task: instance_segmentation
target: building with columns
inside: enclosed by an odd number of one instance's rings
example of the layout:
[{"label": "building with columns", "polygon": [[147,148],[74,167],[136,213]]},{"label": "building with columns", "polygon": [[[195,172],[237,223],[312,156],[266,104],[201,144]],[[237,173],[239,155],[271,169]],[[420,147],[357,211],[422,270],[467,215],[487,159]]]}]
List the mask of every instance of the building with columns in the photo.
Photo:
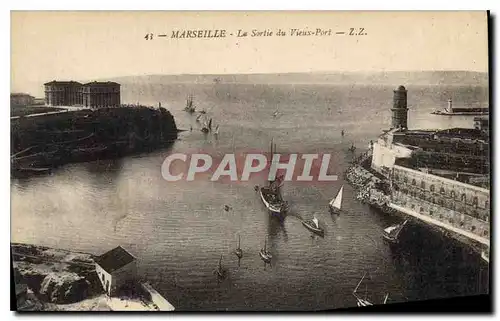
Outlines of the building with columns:
[{"label": "building with columns", "polygon": [[103,107],[115,107],[120,106],[120,84],[113,82],[91,82],[83,85],[81,90],[82,94],[82,100],[83,106],[88,107],[94,108]]},{"label": "building with columns", "polygon": [[84,84],[74,81],[54,81],[56,80],[44,84],[45,88],[45,104],[48,106],[77,106],[94,108],[105,107],[116,107],[120,106],[120,84],[113,82],[99,82],[95,81]]},{"label": "building with columns", "polygon": [[45,88],[45,101],[47,106],[77,106],[82,104],[82,100],[81,89],[82,84],[78,82],[74,81],[55,81],[55,80],[44,84]]}]

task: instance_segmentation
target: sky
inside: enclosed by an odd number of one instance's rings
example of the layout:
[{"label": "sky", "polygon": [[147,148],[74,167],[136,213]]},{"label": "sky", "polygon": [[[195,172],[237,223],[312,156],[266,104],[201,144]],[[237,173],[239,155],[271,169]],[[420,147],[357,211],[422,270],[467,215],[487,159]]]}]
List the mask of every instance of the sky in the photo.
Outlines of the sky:
[{"label": "sky", "polygon": [[[78,12],[18,11],[11,13],[11,92],[28,92],[39,96],[43,91],[43,83],[53,80],[73,80],[82,81],[132,75],[161,74],[212,74],[314,72],[453,70],[488,72],[487,16],[485,11],[397,12],[234,12],[82,11]],[[227,38],[170,39],[173,30],[206,30],[226,30]],[[290,36],[290,29],[315,31],[319,29],[332,31],[332,36]],[[278,29],[285,31],[287,36],[274,36],[251,37],[252,31],[271,31],[275,34]],[[364,28],[365,35],[349,36],[350,28],[357,32]],[[240,29],[249,33],[249,37],[235,37]],[[153,41],[143,38],[149,33],[153,33]],[[158,38],[157,34],[167,34],[168,37]],[[337,36],[335,32],[347,32]]]}]

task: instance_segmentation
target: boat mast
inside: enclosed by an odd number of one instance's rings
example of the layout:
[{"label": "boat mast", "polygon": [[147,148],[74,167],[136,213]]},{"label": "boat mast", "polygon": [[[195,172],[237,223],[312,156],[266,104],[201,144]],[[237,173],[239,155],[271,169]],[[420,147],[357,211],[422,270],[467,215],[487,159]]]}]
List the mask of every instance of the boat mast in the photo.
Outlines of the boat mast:
[{"label": "boat mast", "polygon": [[354,291],[353,291],[354,293],[358,291],[357,290],[361,284],[363,280],[366,275],[366,271],[362,278],[358,283]]}]

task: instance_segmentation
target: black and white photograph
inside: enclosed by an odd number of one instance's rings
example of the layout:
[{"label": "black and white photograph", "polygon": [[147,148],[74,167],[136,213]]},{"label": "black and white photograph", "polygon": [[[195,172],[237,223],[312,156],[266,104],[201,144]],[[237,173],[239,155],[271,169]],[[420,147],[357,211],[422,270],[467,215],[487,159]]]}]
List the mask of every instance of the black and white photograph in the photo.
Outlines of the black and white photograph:
[{"label": "black and white photograph", "polygon": [[11,11],[10,136],[10,245],[12,280],[17,311],[272,312],[367,311],[421,303],[419,310],[426,311],[425,303],[464,297],[483,307],[490,301],[491,179],[489,41],[489,12],[480,11]]}]

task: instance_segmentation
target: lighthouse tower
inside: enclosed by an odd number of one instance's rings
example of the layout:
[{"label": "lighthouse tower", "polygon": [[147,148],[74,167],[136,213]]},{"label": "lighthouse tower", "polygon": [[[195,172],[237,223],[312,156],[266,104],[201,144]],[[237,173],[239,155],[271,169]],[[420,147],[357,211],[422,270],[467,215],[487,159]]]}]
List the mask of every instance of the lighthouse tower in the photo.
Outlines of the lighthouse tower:
[{"label": "lighthouse tower", "polygon": [[400,128],[404,130],[408,129],[407,121],[408,121],[407,93],[407,91],[404,86],[400,85],[394,92],[393,97],[393,108],[391,108],[392,114],[392,120],[391,129]]}]

